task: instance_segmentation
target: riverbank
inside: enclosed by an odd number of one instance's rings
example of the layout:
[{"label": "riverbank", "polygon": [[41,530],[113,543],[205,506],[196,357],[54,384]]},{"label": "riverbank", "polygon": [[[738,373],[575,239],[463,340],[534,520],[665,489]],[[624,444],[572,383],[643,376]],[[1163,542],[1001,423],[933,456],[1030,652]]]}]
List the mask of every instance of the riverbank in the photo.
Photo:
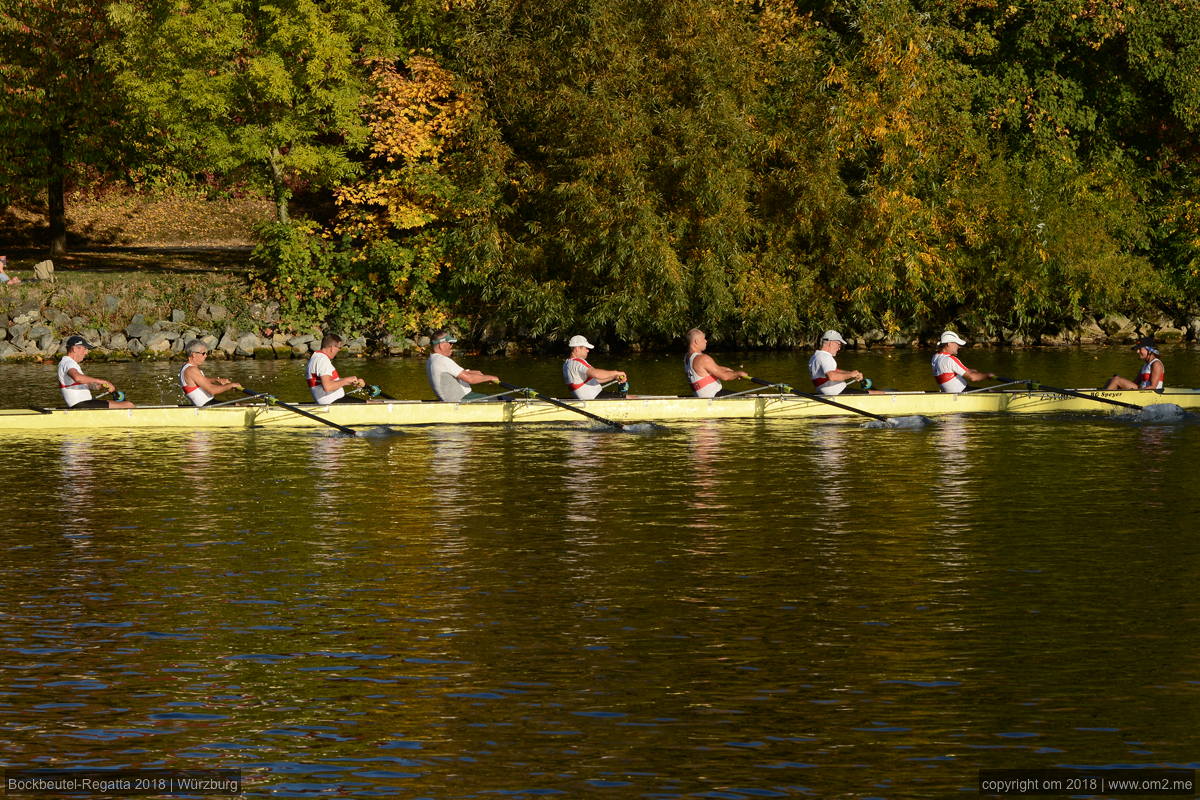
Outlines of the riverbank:
[{"label": "riverbank", "polygon": [[[78,332],[99,346],[91,358],[112,361],[169,359],[179,357],[188,340],[203,339],[216,359],[306,357],[324,331],[286,317],[250,264],[254,226],[269,217],[270,203],[261,199],[211,201],[185,195],[125,195],[109,193],[99,198],[75,197],[71,203],[74,251],[56,262],[53,281],[31,280],[44,253],[36,246],[44,221],[32,212],[6,208],[0,244],[9,257],[10,272],[25,281],[20,286],[0,286],[0,361],[42,360],[59,356],[66,337]],[[1200,342],[1200,317],[1134,319],[1117,313],[1088,318],[1068,328],[1031,334],[1017,331],[983,332],[959,329],[973,344],[1000,347],[1121,345],[1149,336],[1169,345]],[[423,353],[428,340],[342,329],[347,354],[403,356]],[[928,347],[941,330],[859,331],[840,327],[851,346],[859,349]],[[557,351],[563,344],[556,339],[526,339],[493,332],[493,326],[480,324],[481,333],[469,344],[480,353],[509,355]],[[714,343],[722,349],[762,349],[755,342],[722,340]],[[630,343],[628,351],[653,349]]]},{"label": "riverbank", "polygon": [[[78,333],[97,346],[91,359],[112,361],[169,359],[180,356],[187,342],[197,338],[208,345],[214,359],[304,357],[318,347],[322,331],[289,325],[279,318],[279,304],[265,298],[247,273],[221,272],[194,274],[64,273],[56,270],[54,281],[25,280],[21,285],[4,287],[0,299],[0,361],[37,361],[62,355],[65,337]],[[416,342],[398,340],[368,341],[365,336],[348,331],[345,350],[352,355],[385,350],[396,356],[415,348]]]},{"label": "riverbank", "polygon": [[[92,359],[109,361],[179,359],[188,341],[198,338],[207,344],[214,359],[284,359],[305,357],[319,346],[322,329],[302,326],[280,316],[280,304],[272,299],[245,264],[246,251],[193,249],[188,253],[173,251],[166,254],[177,266],[155,269],[55,270],[53,280],[35,280],[29,269],[10,270],[25,281],[20,285],[0,287],[0,361],[38,361],[62,355],[64,338],[78,332],[97,346]],[[1030,336],[1019,334],[983,335],[967,330],[959,331],[975,344],[1002,347],[1101,345],[1127,344],[1149,336],[1165,344],[1188,344],[1200,341],[1200,318],[1139,320],[1112,313],[1069,329]],[[374,337],[363,331],[341,331],[347,355],[401,356],[423,354],[427,339],[387,335]],[[910,331],[893,334],[842,329],[851,346],[862,349],[923,347],[931,344],[931,335]],[[473,344],[483,353],[510,355],[553,349],[556,343],[485,338]],[[146,251],[91,254],[92,259],[151,259],[154,254]],[[745,344],[722,342],[724,349]],[[180,261],[190,261],[190,268],[179,266]]]}]

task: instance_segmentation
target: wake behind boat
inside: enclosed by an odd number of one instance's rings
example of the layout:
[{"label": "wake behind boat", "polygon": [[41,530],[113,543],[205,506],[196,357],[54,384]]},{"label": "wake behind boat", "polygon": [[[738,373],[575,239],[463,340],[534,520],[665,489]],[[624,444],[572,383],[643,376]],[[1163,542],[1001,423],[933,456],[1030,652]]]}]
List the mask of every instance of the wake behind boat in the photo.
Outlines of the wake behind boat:
[{"label": "wake behind boat", "polygon": [[518,396],[491,402],[455,402],[404,400],[359,404],[291,404],[307,413],[303,415],[271,404],[195,406],[141,406],[134,408],[51,409],[35,407],[0,411],[0,432],[87,429],[172,429],[311,428],[332,425],[345,427],[563,423],[581,421],[580,410],[620,423],[673,422],[731,419],[794,420],[855,417],[857,413],[890,417],[1015,413],[1115,413],[1162,404],[1173,404],[1185,409],[1200,409],[1200,389],[1174,388],[1158,391],[1078,389],[1054,390],[1035,387],[975,391],[957,394],[920,391],[838,395],[839,407],[781,389],[729,397],[710,398],[663,396],[548,401]]}]

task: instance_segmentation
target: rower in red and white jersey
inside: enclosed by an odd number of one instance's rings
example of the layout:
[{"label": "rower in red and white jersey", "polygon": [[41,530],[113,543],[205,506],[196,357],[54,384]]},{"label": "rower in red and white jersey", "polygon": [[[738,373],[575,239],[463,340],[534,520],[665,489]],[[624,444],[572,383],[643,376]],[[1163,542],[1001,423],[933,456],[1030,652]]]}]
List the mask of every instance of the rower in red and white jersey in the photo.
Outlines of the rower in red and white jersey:
[{"label": "rower in red and white jersey", "polygon": [[987,373],[974,370],[964,365],[957,355],[960,347],[968,343],[952,331],[946,331],[940,336],[938,349],[931,360],[932,371],[941,391],[951,393],[960,393],[969,387],[968,381],[973,382],[993,378],[995,373]]},{"label": "rower in red and white jersey", "polygon": [[1138,356],[1143,362],[1135,380],[1130,380],[1118,375],[1113,375],[1104,387],[1107,390],[1119,389],[1124,390],[1162,390],[1165,384],[1165,366],[1159,357],[1159,351],[1153,339],[1147,338],[1134,345],[1132,349],[1136,351]]},{"label": "rower in red and white jersey", "polygon": [[750,377],[748,373],[727,368],[720,365],[710,356],[704,352],[707,346],[706,335],[700,329],[692,329],[687,333],[688,349],[684,362],[685,374],[696,396],[709,398],[729,393],[723,387],[721,381],[725,380],[746,379]]},{"label": "rower in red and white jersey", "polygon": [[100,387],[111,393],[116,387],[106,379],[92,377],[83,373],[80,364],[93,346],[80,335],[72,335],[65,342],[66,353],[59,363],[57,369],[58,383],[67,407],[72,408],[134,408],[134,403],[127,401],[92,397],[91,387]]},{"label": "rower in red and white jersey", "polygon": [[827,330],[822,336],[819,347],[813,354],[808,363],[811,378],[815,389],[823,395],[834,396],[842,393],[850,381],[863,379],[862,372],[855,370],[839,369],[835,357],[846,343],[841,334],[835,330]]},{"label": "rower in red and white jersey", "polygon": [[193,340],[186,345],[187,361],[180,369],[179,376],[180,387],[187,398],[198,407],[206,405],[217,395],[230,390],[242,388],[241,384],[225,378],[208,379],[203,373],[202,366],[206,361],[209,350],[208,345],[200,340]]},{"label": "rower in red and white jersey", "polygon": [[324,335],[319,349],[312,354],[306,365],[306,380],[316,403],[324,405],[339,402],[366,402],[362,398],[346,397],[345,386],[354,388],[366,386],[365,381],[355,376],[341,378],[331,361],[341,349],[342,338],[336,334],[329,333]]},{"label": "rower in red and white jersey", "polygon": [[563,378],[568,387],[577,399],[593,399],[601,392],[604,383],[615,380],[625,384],[627,380],[626,372],[618,370],[606,370],[592,366],[587,360],[590,350],[595,348],[583,335],[575,335],[569,341],[570,355],[563,365]]}]

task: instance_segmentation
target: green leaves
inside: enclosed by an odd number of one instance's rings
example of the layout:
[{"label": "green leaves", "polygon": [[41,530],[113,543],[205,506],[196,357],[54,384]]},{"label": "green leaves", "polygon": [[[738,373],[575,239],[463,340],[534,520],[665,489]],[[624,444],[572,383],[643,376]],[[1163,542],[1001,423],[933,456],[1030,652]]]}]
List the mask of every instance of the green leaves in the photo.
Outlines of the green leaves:
[{"label": "green leaves", "polygon": [[150,4],[120,2],[112,5],[111,18],[125,33],[109,54],[110,62],[120,69],[120,83],[147,121],[166,132],[163,157],[233,175],[239,173],[272,189],[281,221],[287,219],[287,201],[294,186],[304,181],[329,186],[357,173],[359,166],[353,155],[366,142],[366,127],[357,109],[368,84],[363,54],[394,51],[394,22],[378,0],[348,0],[331,7],[308,0],[156,0]]},{"label": "green leaves", "polygon": [[[0,69],[13,113],[0,119],[0,145],[47,155],[47,143],[69,133],[68,164],[117,164],[135,157],[270,188],[283,221],[293,193],[304,192],[332,221],[284,227],[266,237],[260,259],[278,258],[279,288],[306,286],[296,315],[335,314],[398,332],[457,315],[515,335],[554,337],[582,328],[632,345],[665,343],[697,324],[719,339],[750,345],[799,344],[829,326],[916,336],[955,321],[985,333],[1035,333],[1103,312],[1194,308],[1200,280],[1200,230],[1194,143],[1200,120],[1200,0],[1133,5],[1127,0],[1073,0],[991,4],[960,0],[854,0],[824,5],[775,0],[423,0],[388,5],[387,0],[122,0],[56,16],[47,0],[0,0]],[[46,32],[58,26],[76,48],[50,48]],[[93,109],[122,108],[126,116],[105,127]],[[18,159],[0,161],[15,184]]]}]

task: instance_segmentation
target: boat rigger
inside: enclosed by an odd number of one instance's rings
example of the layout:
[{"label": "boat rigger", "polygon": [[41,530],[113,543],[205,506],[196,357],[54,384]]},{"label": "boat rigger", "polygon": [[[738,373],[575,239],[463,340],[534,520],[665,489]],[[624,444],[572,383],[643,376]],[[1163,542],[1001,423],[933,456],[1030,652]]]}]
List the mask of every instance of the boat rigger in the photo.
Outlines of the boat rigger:
[{"label": "boat rigger", "polygon": [[1153,405],[1174,404],[1186,409],[1200,409],[1200,389],[1172,388],[1161,392],[1082,389],[1068,391],[1027,388],[954,394],[938,392],[892,392],[881,394],[839,394],[839,407],[781,389],[724,398],[655,396],[550,402],[518,396],[499,401],[453,403],[436,401],[397,401],[363,404],[293,404],[306,414],[266,403],[209,407],[177,406],[139,406],[135,408],[48,409],[36,408],[0,410],[0,431],[47,431],[81,429],[144,429],[309,428],[329,425],[350,427],[485,424],[592,423],[578,414],[578,409],[618,423],[675,422],[730,419],[798,420],[855,416],[855,412],[890,417],[921,415],[1028,413],[1121,413]]}]

